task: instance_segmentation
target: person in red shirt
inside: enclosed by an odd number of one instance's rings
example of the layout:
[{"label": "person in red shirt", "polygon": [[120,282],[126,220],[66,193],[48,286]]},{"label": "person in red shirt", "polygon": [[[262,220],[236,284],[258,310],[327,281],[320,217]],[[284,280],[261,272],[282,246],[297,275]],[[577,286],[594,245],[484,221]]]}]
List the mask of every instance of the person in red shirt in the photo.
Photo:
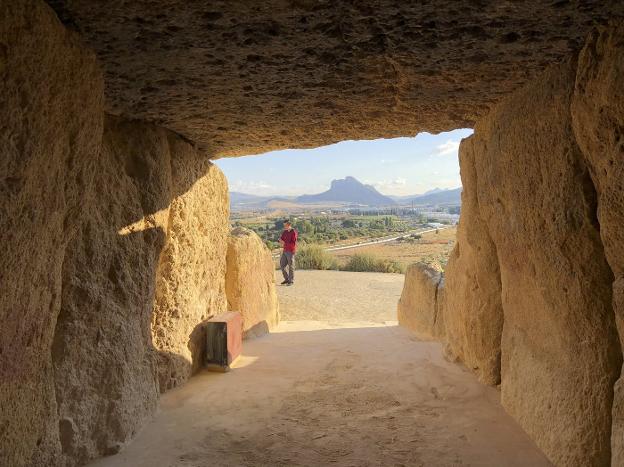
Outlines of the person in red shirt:
[{"label": "person in red shirt", "polygon": [[294,285],[294,259],[296,250],[298,234],[296,230],[292,228],[292,226],[289,220],[284,220],[284,230],[281,235],[279,241],[280,245],[284,248],[280,260],[280,266],[284,279],[282,285]]}]

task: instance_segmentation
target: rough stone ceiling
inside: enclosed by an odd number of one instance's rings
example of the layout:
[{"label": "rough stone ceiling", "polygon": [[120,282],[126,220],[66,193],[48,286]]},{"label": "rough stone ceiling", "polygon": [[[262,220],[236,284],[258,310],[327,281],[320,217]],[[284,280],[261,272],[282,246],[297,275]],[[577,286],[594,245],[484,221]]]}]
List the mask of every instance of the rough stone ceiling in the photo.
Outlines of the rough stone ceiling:
[{"label": "rough stone ceiling", "polygon": [[624,1],[506,1],[274,0],[270,1],[206,0],[49,0],[65,24],[79,31],[98,53],[106,75],[108,110],[112,113],[159,123],[185,136],[213,155],[227,156],[247,154],[288,147],[311,147],[342,140],[413,135],[420,131],[436,132],[469,126],[498,99],[578,47],[591,27],[614,16],[624,16]]}]

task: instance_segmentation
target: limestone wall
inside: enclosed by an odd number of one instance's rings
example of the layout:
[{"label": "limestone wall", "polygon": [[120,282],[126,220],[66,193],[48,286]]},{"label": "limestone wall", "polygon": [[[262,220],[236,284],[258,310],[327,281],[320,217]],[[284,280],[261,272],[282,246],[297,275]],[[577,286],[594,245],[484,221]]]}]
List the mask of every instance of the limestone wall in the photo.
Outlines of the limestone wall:
[{"label": "limestone wall", "polygon": [[501,344],[501,394],[504,405],[556,465],[606,465],[609,461],[610,416],[613,384],[621,362],[611,303],[611,271],[606,263],[596,218],[596,194],[573,134],[569,109],[574,84],[576,63],[570,60],[560,66],[550,68],[542,77],[506,99],[476,126],[473,140],[480,212],[496,247],[500,271],[504,320]]},{"label": "limestone wall", "polygon": [[94,457],[114,453],[131,438],[155,409],[159,392],[182,381],[201,364],[201,337],[196,329],[202,320],[225,310],[225,260],[229,223],[227,188],[223,174],[185,139],[154,125],[104,115],[102,75],[92,54],[60,24],[52,11],[40,1],[0,2],[0,215],[0,238],[3,246],[0,271],[0,465],[80,465]]},{"label": "limestone wall", "polygon": [[[572,106],[572,118],[575,135],[589,168],[590,174],[596,188],[598,199],[597,215],[600,226],[600,234],[608,263],[614,275],[613,288],[613,307],[621,341],[624,342],[624,135],[624,24],[620,23],[612,28],[603,28],[592,34],[580,55]],[[615,387],[613,410],[613,428],[611,438],[612,466],[624,465],[624,377],[621,376]]]},{"label": "limestone wall", "polygon": [[[442,309],[447,349],[488,384],[501,384],[502,403],[556,465],[624,465],[624,385],[621,376],[624,288],[624,165],[622,131],[624,116],[624,25],[616,24],[597,30],[589,39],[579,57],[550,68],[538,79],[504,99],[476,124],[474,135],[461,142],[460,159],[463,188],[462,213],[455,247],[445,273],[445,299]],[[428,330],[427,323],[416,322],[417,331]],[[422,290],[420,301],[429,295]],[[406,282],[416,280],[407,274]]]},{"label": "limestone wall", "polygon": [[447,352],[473,370],[484,383],[494,385],[500,383],[501,339],[503,320],[500,274],[496,249],[480,213],[477,186],[478,175],[475,165],[476,154],[473,142],[474,136],[461,141],[459,154],[462,183],[462,211],[461,218],[457,231],[457,240],[445,270],[446,298],[443,310],[447,340]]},{"label": "limestone wall", "polygon": [[169,141],[172,158],[172,186],[174,191],[168,213],[166,243],[160,259],[156,283],[156,292],[152,324],[153,344],[159,351],[159,383],[162,392],[183,382],[203,364],[202,353],[204,342],[201,323],[210,317],[227,311],[225,283],[227,240],[229,229],[229,201],[226,181],[221,171],[207,159],[205,155],[196,151],[187,143],[178,137],[170,136]]},{"label": "limestone wall", "polygon": [[[91,190],[84,197],[86,219],[66,250],[63,271],[62,301],[52,351],[54,364],[61,447],[67,463],[71,459],[82,462],[104,453],[113,453],[136,431],[155,408],[158,394],[156,378],[156,355],[151,351],[149,326],[154,294],[155,273],[159,255],[165,243],[166,216],[156,214],[167,205],[170,188],[170,160],[166,132],[149,125],[140,125],[109,117],[106,121],[102,148]],[[125,226],[139,224],[131,231]]]},{"label": "limestone wall", "polygon": [[103,129],[103,80],[93,54],[82,47],[76,37],[62,26],[47,6],[37,1],[2,2],[0,6],[0,241],[2,248],[0,259],[0,465],[54,465],[59,446],[53,378],[54,372],[50,352],[56,321],[62,301],[62,272],[67,248],[72,248],[71,239],[80,227],[84,216],[83,197],[91,184]]},{"label": "limestone wall", "polygon": [[399,324],[409,329],[422,338],[435,338],[446,342],[446,353],[450,357],[461,362],[474,371],[481,381],[487,384],[495,385],[500,383],[501,339],[503,320],[500,275],[496,250],[480,212],[477,189],[477,173],[475,165],[474,137],[462,140],[459,153],[463,188],[462,195],[462,216],[457,231],[457,242],[450,256],[446,270],[442,275],[423,265],[411,265],[406,273],[404,289],[398,305]]},{"label": "limestone wall", "polygon": [[241,312],[243,319],[243,330],[246,337],[254,337],[264,334],[277,325],[279,321],[279,307],[275,284],[274,272],[275,268],[271,253],[259,236],[249,229],[239,227],[232,230],[228,239],[227,258],[226,289],[228,306],[229,310]]},{"label": "limestone wall", "polygon": [[443,339],[445,334],[443,318],[439,298],[439,293],[443,288],[443,276],[441,272],[423,263],[413,263],[407,268],[404,285],[397,309],[397,313],[399,324],[409,329],[423,339]]},{"label": "limestone wall", "polygon": [[[228,227],[226,189],[222,174],[186,142],[167,130],[148,124],[107,117],[102,145],[91,189],[83,198],[86,219],[66,250],[63,273],[61,309],[52,347],[62,453],[68,463],[115,452],[136,433],[155,408],[159,392],[185,380],[201,360],[193,331],[206,317],[224,311],[224,240]],[[175,279],[183,284],[172,294],[157,295],[158,287],[167,287]],[[162,296],[176,300],[172,305],[163,301]],[[187,237],[179,235],[180,230],[190,233]]]}]

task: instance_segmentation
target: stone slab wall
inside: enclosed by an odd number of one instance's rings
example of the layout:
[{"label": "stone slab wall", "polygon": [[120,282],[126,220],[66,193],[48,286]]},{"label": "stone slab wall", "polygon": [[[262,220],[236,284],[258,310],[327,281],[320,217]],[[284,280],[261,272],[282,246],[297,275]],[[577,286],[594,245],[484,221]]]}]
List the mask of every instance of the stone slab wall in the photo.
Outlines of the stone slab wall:
[{"label": "stone slab wall", "polygon": [[[156,214],[169,203],[170,163],[166,132],[153,126],[131,123],[109,117],[106,121],[101,153],[91,191],[84,195],[86,220],[67,248],[64,262],[61,310],[56,328],[52,353],[54,363],[60,439],[65,463],[83,462],[98,455],[113,453],[134,434],[155,408],[157,400],[156,365],[155,354],[151,351],[149,326],[154,295],[155,274],[160,252],[164,245],[166,226],[163,217]],[[128,225],[136,226],[133,231],[126,230]]]},{"label": "stone slab wall", "polygon": [[[129,121],[109,116],[106,120],[100,155],[97,161],[91,191],[85,192],[83,200],[85,219],[78,232],[69,242],[64,261],[61,308],[52,349],[54,365],[60,440],[65,463],[82,462],[99,455],[114,453],[133,436],[155,409],[159,392],[158,365],[164,355],[152,346],[152,317],[159,274],[166,269],[181,273],[176,257],[164,254],[175,246],[175,233],[170,224],[172,216],[195,218],[219,219],[214,235],[227,232],[227,213],[223,177],[205,158],[201,158],[188,143],[169,131],[150,124]],[[218,293],[224,282],[208,275],[222,275],[224,258],[214,258],[197,255],[192,248],[207,249],[195,240],[209,235],[196,229],[195,237],[181,251],[191,251],[201,264],[199,275],[209,279],[201,283],[202,294]],[[187,301],[177,311],[178,318],[198,325],[211,311],[207,304],[201,317],[193,309],[198,291],[188,285],[178,292]],[[159,344],[158,336],[187,341],[190,335],[189,326],[155,330],[154,344]],[[193,200],[212,194],[198,188],[215,186],[218,191],[200,212],[192,202],[179,206],[179,199]],[[188,359],[186,366],[191,367],[191,357],[185,349],[168,348],[163,358]],[[174,172],[181,163],[186,167],[182,171]]]},{"label": "stone slab wall", "polygon": [[540,78],[498,104],[490,114],[476,125],[473,140],[480,212],[496,247],[500,271],[504,322],[501,343],[501,389],[503,405],[556,465],[608,465],[610,456],[609,445],[613,386],[621,361],[611,304],[612,274],[605,259],[596,216],[596,194],[572,130],[570,104],[575,80],[576,62],[568,61],[550,69]]},{"label": "stone slab wall", "polygon": [[0,259],[0,464],[14,466],[43,465],[80,465],[97,456],[114,453],[131,438],[155,409],[159,392],[181,382],[200,365],[203,340],[196,330],[204,319],[225,310],[225,261],[229,223],[227,188],[223,174],[185,139],[154,125],[104,115],[103,79],[95,58],[41,1],[0,2],[0,235],[4,252]]},{"label": "stone slab wall", "polygon": [[226,291],[229,310],[241,312],[243,320],[243,331],[245,337],[256,337],[266,333],[279,323],[279,307],[275,284],[275,268],[271,253],[259,236],[249,229],[238,227],[232,230],[228,239],[227,256]]},{"label": "stone slab wall", "polygon": [[447,353],[473,370],[482,382],[493,385],[500,384],[501,339],[503,320],[500,273],[496,249],[480,213],[477,186],[478,175],[475,164],[474,136],[463,140],[460,146],[459,156],[462,182],[462,215],[457,231],[457,242],[450,256],[445,272],[446,298],[443,310],[446,331]]},{"label": "stone slab wall", "polygon": [[154,345],[159,351],[159,382],[161,393],[183,382],[203,364],[204,335],[201,323],[211,317],[227,310],[225,283],[227,240],[229,229],[229,201],[225,177],[218,167],[211,163],[208,158],[179,137],[171,134],[169,141],[171,155],[172,199],[168,210],[167,231],[164,250],[161,254],[157,275],[155,301],[151,327]]},{"label": "stone slab wall", "polygon": [[[600,234],[608,263],[614,275],[613,290],[613,307],[619,331],[620,341],[624,343],[624,23],[619,23],[610,28],[602,28],[593,33],[580,54],[574,94],[572,104],[572,118],[575,135],[586,161],[598,195],[598,220],[600,224]],[[624,377],[621,376],[615,388],[611,442],[613,466],[624,465]]]},{"label": "stone slab wall", "polygon": [[404,285],[397,309],[397,313],[399,324],[409,329],[420,337],[426,339],[444,339],[444,322],[440,311],[439,292],[442,287],[443,276],[441,272],[423,263],[413,263],[407,268]]},{"label": "stone slab wall", "polygon": [[156,408],[159,393],[184,381],[202,362],[203,339],[195,329],[208,317],[224,311],[225,238],[229,227],[226,188],[221,172],[177,135],[156,126],[108,116],[106,121],[103,141],[91,192],[85,194],[86,219],[67,249],[64,263],[61,308],[52,348],[59,419],[59,434],[64,461],[70,466],[104,454],[115,453],[132,437]]},{"label": "stone slab wall", "polygon": [[[624,27],[622,23],[598,29],[589,38],[579,57],[550,68],[542,76],[498,103],[475,127],[475,134],[460,143],[460,163],[463,186],[462,213],[456,244],[445,273],[445,295],[443,310],[447,351],[471,368],[487,384],[501,384],[502,403],[556,465],[624,465],[624,385],[621,377],[624,292],[624,131]],[[418,330],[427,329],[426,323],[417,323]]]},{"label": "stone slab wall", "polygon": [[72,237],[80,227],[83,217],[83,195],[92,182],[94,165],[97,159],[103,130],[103,80],[94,55],[82,46],[76,36],[65,29],[46,5],[40,1],[0,1],[0,243],[2,250],[0,259],[0,465],[54,465],[59,448],[52,361],[50,353],[56,321],[61,307],[63,262]]}]

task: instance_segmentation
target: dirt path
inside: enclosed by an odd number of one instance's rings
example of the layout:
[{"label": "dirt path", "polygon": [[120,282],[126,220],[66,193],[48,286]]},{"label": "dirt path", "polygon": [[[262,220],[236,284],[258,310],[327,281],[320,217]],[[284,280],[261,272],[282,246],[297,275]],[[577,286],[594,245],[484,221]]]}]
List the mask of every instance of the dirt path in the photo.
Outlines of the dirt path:
[{"label": "dirt path", "polygon": [[[286,321],[271,335],[245,342],[243,355],[232,372],[226,374],[202,373],[185,385],[162,396],[160,413],[123,452],[96,462],[97,466],[164,467],[313,466],[536,466],[549,465],[534,445],[500,406],[498,391],[480,384],[464,368],[443,360],[440,344],[419,341],[387,318],[393,316],[402,276],[353,273],[324,273],[298,272],[296,287],[279,287],[284,317],[299,318],[311,309],[317,321]],[[341,289],[330,298],[324,286],[340,284]],[[354,321],[360,309],[365,320]]]},{"label": "dirt path", "polygon": [[[383,323],[387,321],[396,321],[396,306],[402,290],[404,279],[402,274],[359,273],[335,271],[311,271],[295,271],[295,285],[291,287],[278,286],[281,317],[283,321],[294,320],[308,320],[329,321],[333,323],[360,321]],[[283,279],[279,270],[276,274],[276,283],[280,283]]]}]

